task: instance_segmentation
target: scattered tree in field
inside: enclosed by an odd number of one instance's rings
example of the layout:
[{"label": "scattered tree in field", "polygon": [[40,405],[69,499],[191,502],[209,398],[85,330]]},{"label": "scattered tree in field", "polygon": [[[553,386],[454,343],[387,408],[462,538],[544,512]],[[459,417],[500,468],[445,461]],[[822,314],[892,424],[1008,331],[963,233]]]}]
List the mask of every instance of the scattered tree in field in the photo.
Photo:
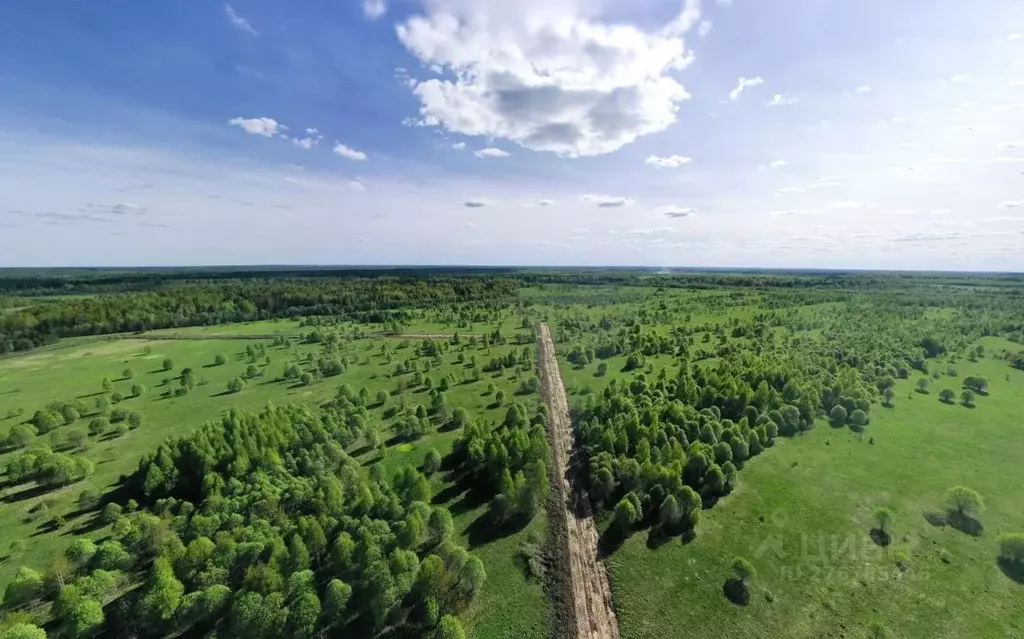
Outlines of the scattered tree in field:
[{"label": "scattered tree in field", "polygon": [[385,389],[381,389],[377,391],[375,399],[378,406],[382,406],[389,401],[390,397],[390,393]]},{"label": "scattered tree in field", "polygon": [[126,420],[130,429],[136,429],[142,426],[144,422],[144,415],[139,411],[131,411],[128,415],[127,420]]},{"label": "scattered tree in field", "polygon": [[162,362],[162,371],[171,371],[174,366],[174,361],[170,358],[165,358]]},{"label": "scattered tree in field", "polygon": [[961,486],[954,486],[948,490],[945,497],[947,508],[951,516],[962,517],[977,518],[984,510],[984,503],[982,497],[975,491],[969,488]]},{"label": "scattered tree in field", "polygon": [[225,365],[228,361],[228,356],[222,353],[220,353],[215,356],[214,361],[214,366],[221,366]]},{"label": "scattered tree in field", "polygon": [[122,371],[122,379],[127,380],[129,380],[133,378],[133,370],[129,368],[127,368]]},{"label": "scattered tree in field", "polygon": [[882,545],[887,545],[891,539],[891,530],[893,518],[893,513],[889,508],[883,507],[879,507],[873,513],[873,518],[875,525],[873,532],[873,537]]},{"label": "scattered tree in field", "polygon": [[1024,533],[1004,533],[999,535],[997,539],[999,544],[999,561],[1005,564],[1015,574],[1024,576]]},{"label": "scattered tree in field", "polygon": [[227,384],[227,391],[230,393],[237,393],[244,389],[245,383],[241,378],[235,377],[229,380]]},{"label": "scattered tree in field", "polygon": [[607,375],[608,367],[607,363],[602,361],[598,365],[596,372],[596,377],[603,377]]},{"label": "scattered tree in field", "polygon": [[896,393],[892,387],[886,387],[883,391],[884,404],[889,407],[893,406],[893,401],[895,397]]},{"label": "scattered tree in field", "polygon": [[980,395],[987,395],[989,386],[988,380],[984,377],[978,376],[969,376],[964,379],[962,386],[966,389],[970,390]]},{"label": "scattered tree in field", "polygon": [[955,392],[951,389],[946,388],[941,390],[939,394],[939,398],[943,403],[952,404],[956,396]]},{"label": "scattered tree in field", "polygon": [[74,406],[67,404],[61,408],[61,416],[64,424],[67,425],[72,423],[80,417],[78,410]]},{"label": "scattered tree in field", "polygon": [[926,377],[921,377],[916,383],[916,389],[918,393],[926,394],[929,392],[930,380]]},{"label": "scattered tree in field", "polygon": [[727,581],[724,589],[728,598],[735,603],[745,605],[749,602],[750,590],[750,583],[754,576],[755,572],[753,565],[743,557],[736,557],[731,564],[732,575]]},{"label": "scattered tree in field", "polygon": [[504,405],[506,396],[504,390],[498,390],[495,396],[495,404],[500,407],[500,406]]},{"label": "scattered tree in field", "polygon": [[141,396],[145,391],[145,386],[140,383],[134,383],[131,388],[132,397],[137,398]]},{"label": "scattered tree in field", "polygon": [[964,406],[969,407],[974,407],[975,398],[975,394],[972,390],[968,389],[964,389],[961,394],[961,402]]},{"label": "scattered tree in field", "polygon": [[313,382],[313,378],[311,374],[307,372],[303,372],[299,377],[299,381],[302,386],[310,386]]},{"label": "scattered tree in field", "polygon": [[8,449],[18,449],[26,447],[37,434],[37,429],[32,423],[23,423],[12,426],[6,438],[3,440],[2,447]]},{"label": "scattered tree in field", "polygon": [[113,390],[113,385],[110,379],[104,376],[101,383],[101,387],[104,393],[109,393]]}]

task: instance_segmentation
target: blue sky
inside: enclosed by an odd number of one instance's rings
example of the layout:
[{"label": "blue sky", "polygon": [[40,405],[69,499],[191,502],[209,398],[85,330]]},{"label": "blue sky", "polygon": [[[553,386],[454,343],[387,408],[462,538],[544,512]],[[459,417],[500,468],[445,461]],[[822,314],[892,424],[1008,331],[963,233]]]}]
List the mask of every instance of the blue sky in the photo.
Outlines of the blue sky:
[{"label": "blue sky", "polygon": [[516,0],[337,0],[200,2],[43,0],[8,4],[0,26],[0,266],[236,264],[456,264],[718,266],[1024,270],[1024,4],[1014,0],[912,2],[807,0]]}]

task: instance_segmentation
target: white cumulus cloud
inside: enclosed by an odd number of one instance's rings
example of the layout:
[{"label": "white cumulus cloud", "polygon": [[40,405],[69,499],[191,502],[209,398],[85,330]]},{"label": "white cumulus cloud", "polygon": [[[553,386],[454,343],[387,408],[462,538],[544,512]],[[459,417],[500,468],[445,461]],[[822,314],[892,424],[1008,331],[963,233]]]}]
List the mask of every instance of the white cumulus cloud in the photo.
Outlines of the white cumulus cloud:
[{"label": "white cumulus cloud", "polygon": [[367,155],[363,152],[351,148],[337,141],[332,151],[338,155],[356,161],[364,161],[367,159]]},{"label": "white cumulus cloud", "polygon": [[363,0],[363,12],[366,17],[371,20],[376,20],[384,16],[387,10],[387,6],[384,0]]},{"label": "white cumulus cloud", "polygon": [[661,168],[678,168],[692,162],[692,158],[686,156],[674,155],[663,157],[652,155],[645,160],[646,164]]},{"label": "white cumulus cloud", "polygon": [[474,155],[479,158],[499,158],[508,157],[510,154],[498,148],[492,147],[487,148],[481,149],[474,152]]},{"label": "white cumulus cloud", "polygon": [[627,206],[634,202],[630,199],[625,197],[589,194],[581,197],[581,202],[592,203],[596,204],[600,208],[615,208]]},{"label": "white cumulus cloud", "polygon": [[229,3],[224,5],[225,12],[231,24],[237,29],[245,32],[255,37],[259,37],[261,34],[255,29],[251,25],[248,20],[236,13]]},{"label": "white cumulus cloud", "polygon": [[682,36],[699,21],[699,0],[686,0],[682,13],[660,29],[648,32],[629,24],[608,24],[597,20],[579,0],[521,0],[513,4],[502,0],[422,0],[424,11],[405,20],[397,26],[398,38],[427,67],[434,65],[452,76],[415,83],[412,90],[420,102],[419,123],[467,135],[510,140],[528,149],[575,157],[608,154],[644,135],[663,131],[676,121],[679,104],[690,96],[675,74],[693,62]]},{"label": "white cumulus cloud", "polygon": [[250,118],[235,117],[228,121],[229,125],[240,127],[248,133],[271,138],[287,128],[271,118],[266,117]]},{"label": "white cumulus cloud", "polygon": [[752,78],[739,77],[735,88],[729,93],[729,101],[736,101],[747,87],[755,87],[763,84],[764,80],[759,76]]}]

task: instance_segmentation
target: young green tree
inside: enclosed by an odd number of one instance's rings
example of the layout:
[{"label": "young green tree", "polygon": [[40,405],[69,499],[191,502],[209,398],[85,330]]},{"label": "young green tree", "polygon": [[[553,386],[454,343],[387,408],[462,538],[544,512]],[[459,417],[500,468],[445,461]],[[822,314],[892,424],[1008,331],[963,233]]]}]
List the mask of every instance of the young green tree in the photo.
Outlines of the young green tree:
[{"label": "young green tree", "polygon": [[833,424],[837,425],[841,425],[846,423],[848,416],[847,412],[844,406],[838,404],[833,407],[830,413],[830,418]]},{"label": "young green tree", "polygon": [[873,514],[873,518],[877,529],[887,534],[891,533],[891,528],[893,517],[892,511],[888,508],[884,507],[880,507],[875,510]]},{"label": "young green tree", "polygon": [[347,606],[352,594],[352,587],[338,579],[331,579],[326,586],[324,594],[324,614],[329,624],[339,623],[343,621],[347,611]]},{"label": "young green tree", "polygon": [[891,387],[886,387],[883,391],[884,404],[889,407],[893,406],[893,401],[896,395],[895,390]]},{"label": "young green tree", "polygon": [[1024,570],[1024,533],[1003,533],[998,536],[997,540],[999,544],[999,559],[1020,568]]},{"label": "young green tree", "polygon": [[945,497],[947,508],[954,516],[977,518],[984,510],[984,503],[982,497],[975,491],[969,488],[961,486],[954,486],[948,490]]},{"label": "young green tree", "polygon": [[141,618],[157,622],[171,620],[179,607],[184,593],[184,586],[175,576],[169,560],[164,557],[158,557],[152,566],[143,596],[139,601],[139,610]]},{"label": "young green tree", "polygon": [[456,616],[448,615],[444,615],[441,618],[437,628],[434,634],[435,639],[466,639],[466,635],[461,623]]},{"label": "young green tree", "polygon": [[227,354],[220,353],[215,356],[214,361],[214,366],[222,366],[226,364],[228,360]]},{"label": "young green tree", "polygon": [[970,407],[974,407],[975,398],[975,394],[972,390],[968,389],[964,389],[961,394],[961,401],[964,406]]},{"label": "young green tree", "polygon": [[628,498],[623,498],[615,507],[613,518],[613,525],[615,533],[623,537],[627,536],[636,522],[638,517],[637,511],[633,503]]},{"label": "young green tree", "polygon": [[230,393],[237,393],[244,389],[245,383],[241,378],[235,377],[229,380],[227,384],[227,391]]},{"label": "young green tree", "polygon": [[436,448],[432,448],[426,453],[423,464],[424,471],[428,476],[439,470],[442,462],[441,456]]},{"label": "young green tree", "polygon": [[941,390],[939,394],[939,398],[941,402],[952,404],[955,398],[955,392],[951,389],[946,388]]},{"label": "young green tree", "polygon": [[0,639],[48,639],[45,630],[33,624],[25,622],[16,622],[0,631]]}]

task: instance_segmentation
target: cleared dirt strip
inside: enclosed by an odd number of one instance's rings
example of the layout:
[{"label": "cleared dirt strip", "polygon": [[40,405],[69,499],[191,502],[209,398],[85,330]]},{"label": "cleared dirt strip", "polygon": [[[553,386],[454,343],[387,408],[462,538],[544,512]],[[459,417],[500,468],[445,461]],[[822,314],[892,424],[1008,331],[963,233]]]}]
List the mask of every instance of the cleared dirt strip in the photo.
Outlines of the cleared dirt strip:
[{"label": "cleared dirt strip", "polygon": [[552,496],[548,513],[557,546],[552,548],[553,552],[561,554],[554,563],[568,573],[565,596],[555,598],[569,601],[556,601],[556,605],[568,606],[570,610],[565,611],[566,631],[573,632],[576,639],[616,639],[620,636],[607,573],[597,554],[599,537],[590,509],[590,504],[583,481],[583,464],[573,464],[574,441],[568,404],[549,329],[545,322],[538,325],[538,362],[541,372],[541,391],[549,410],[548,435],[552,453],[551,484]]}]

